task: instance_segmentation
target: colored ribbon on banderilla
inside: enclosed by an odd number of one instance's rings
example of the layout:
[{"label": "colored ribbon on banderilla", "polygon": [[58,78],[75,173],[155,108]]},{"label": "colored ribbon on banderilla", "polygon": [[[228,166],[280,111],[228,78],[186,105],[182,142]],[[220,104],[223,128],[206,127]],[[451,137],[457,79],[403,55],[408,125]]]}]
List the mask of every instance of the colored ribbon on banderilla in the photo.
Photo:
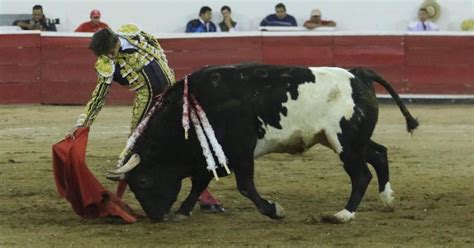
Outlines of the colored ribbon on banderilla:
[{"label": "colored ribbon on banderilla", "polygon": [[189,118],[190,116],[194,127],[206,161],[208,170],[212,171],[216,181],[220,181],[216,171],[217,168],[213,153],[213,150],[221,167],[222,167],[226,170],[227,174],[231,173],[227,165],[227,159],[223,151],[222,147],[217,140],[215,133],[210,123],[204,110],[193,95],[190,96],[191,100],[191,104],[189,104],[188,77],[186,76],[184,81],[183,100],[183,116],[182,121],[185,137],[185,139],[188,139],[188,133],[190,126]]},{"label": "colored ribbon on banderilla", "polygon": [[188,91],[188,82],[187,77],[186,75],[184,83],[183,96],[183,106],[182,125],[184,130],[184,134],[186,141],[188,138],[188,133],[190,128],[189,117],[189,108]]}]

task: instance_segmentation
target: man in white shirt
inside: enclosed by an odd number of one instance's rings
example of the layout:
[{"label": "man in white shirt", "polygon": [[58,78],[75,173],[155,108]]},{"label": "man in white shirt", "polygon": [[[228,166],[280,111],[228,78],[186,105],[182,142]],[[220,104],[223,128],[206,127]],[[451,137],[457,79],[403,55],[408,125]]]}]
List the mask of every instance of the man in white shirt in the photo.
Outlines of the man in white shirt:
[{"label": "man in white shirt", "polygon": [[429,17],[427,9],[423,8],[420,8],[418,12],[418,21],[411,23],[408,27],[408,31],[439,31],[439,30],[438,26],[428,19]]}]

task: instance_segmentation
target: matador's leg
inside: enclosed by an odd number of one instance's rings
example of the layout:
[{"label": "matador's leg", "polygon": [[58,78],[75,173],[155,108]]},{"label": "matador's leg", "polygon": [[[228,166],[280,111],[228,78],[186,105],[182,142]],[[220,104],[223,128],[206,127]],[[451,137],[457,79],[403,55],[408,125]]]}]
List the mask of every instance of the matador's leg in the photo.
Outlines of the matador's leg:
[{"label": "matador's leg", "polygon": [[[148,85],[144,85],[144,86],[137,90],[133,104],[132,113],[132,120],[130,126],[130,136],[146,114],[150,108],[152,104],[152,100],[151,91]],[[132,156],[132,151],[126,147],[125,147],[119,156],[117,167],[116,171],[111,171],[107,176],[108,179],[116,181],[124,180],[126,169],[122,172],[118,173],[117,172],[124,164],[129,163],[133,163],[136,165],[138,165],[140,158],[137,156]],[[123,184],[120,188],[124,190]]]},{"label": "matador's leg", "polygon": [[[133,133],[135,129],[151,107],[152,103],[152,97],[151,90],[148,85],[144,85],[144,86],[137,90],[133,105],[132,112],[132,118],[130,128],[129,137]],[[126,148],[125,148],[119,156],[119,160],[126,162],[131,155],[131,150]]]}]

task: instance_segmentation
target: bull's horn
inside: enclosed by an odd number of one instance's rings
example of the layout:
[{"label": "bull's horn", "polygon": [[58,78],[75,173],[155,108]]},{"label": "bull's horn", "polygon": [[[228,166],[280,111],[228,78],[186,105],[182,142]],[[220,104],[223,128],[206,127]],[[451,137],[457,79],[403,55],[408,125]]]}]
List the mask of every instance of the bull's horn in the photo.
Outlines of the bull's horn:
[{"label": "bull's horn", "polygon": [[231,173],[226,163],[223,164],[225,165],[223,165],[228,175],[232,174]]},{"label": "bull's horn", "polygon": [[133,154],[127,162],[126,164],[121,167],[117,168],[118,169],[108,171],[109,173],[114,174],[122,174],[126,173],[130,171],[134,168],[139,164],[140,164],[141,160],[138,154]]},{"label": "bull's horn", "polygon": [[213,169],[212,172],[214,176],[214,178],[217,180],[215,181],[219,181],[219,178],[215,169]]},{"label": "bull's horn", "polygon": [[121,181],[125,179],[125,174],[109,174],[105,176],[107,177],[106,178],[113,181]]}]

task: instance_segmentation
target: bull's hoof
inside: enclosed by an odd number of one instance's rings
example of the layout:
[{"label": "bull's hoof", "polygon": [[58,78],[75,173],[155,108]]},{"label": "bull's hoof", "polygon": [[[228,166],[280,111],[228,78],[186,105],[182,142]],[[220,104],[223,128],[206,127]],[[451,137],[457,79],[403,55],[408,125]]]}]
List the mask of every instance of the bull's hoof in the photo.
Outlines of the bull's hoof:
[{"label": "bull's hoof", "polygon": [[209,205],[205,204],[201,204],[200,207],[201,210],[205,212],[212,213],[225,213],[226,211],[221,205],[217,204]]},{"label": "bull's hoof", "polygon": [[268,201],[268,203],[272,205],[274,209],[272,213],[265,213],[261,211],[260,212],[268,216],[273,219],[281,219],[285,217],[285,211],[283,207],[279,204],[275,202],[271,201]]},{"label": "bull's hoof", "polygon": [[285,217],[285,210],[280,204],[276,203],[274,203],[275,209],[275,214],[276,218],[281,219]]},{"label": "bull's hoof", "polygon": [[384,191],[379,194],[382,201],[384,205],[386,211],[392,211],[392,213],[395,209],[395,194],[393,190],[392,190],[389,182],[387,182],[385,186],[385,187]]},{"label": "bull's hoof", "polygon": [[334,224],[341,224],[348,223],[354,219],[355,217],[355,213],[352,213],[345,209],[335,214],[327,215],[322,215],[321,218],[321,222],[325,223]]}]

